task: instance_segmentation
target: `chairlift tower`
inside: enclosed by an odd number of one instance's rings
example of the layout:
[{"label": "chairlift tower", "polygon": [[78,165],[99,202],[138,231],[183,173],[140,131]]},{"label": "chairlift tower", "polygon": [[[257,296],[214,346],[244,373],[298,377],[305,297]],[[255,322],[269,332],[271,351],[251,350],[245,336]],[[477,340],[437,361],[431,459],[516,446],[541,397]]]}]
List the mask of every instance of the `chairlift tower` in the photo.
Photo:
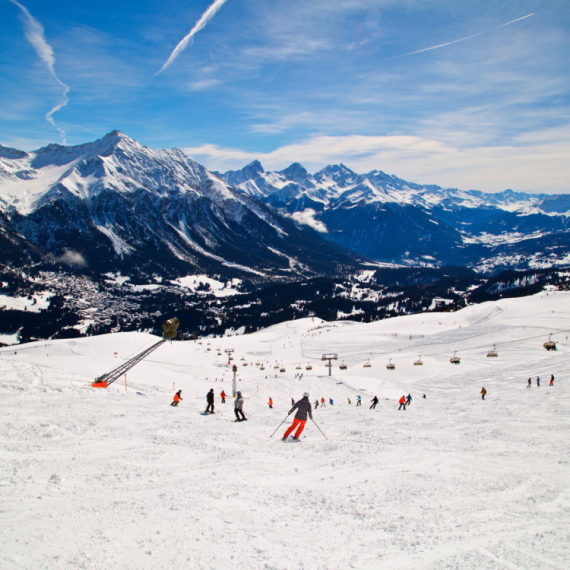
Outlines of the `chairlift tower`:
[{"label": "chairlift tower", "polygon": [[328,364],[324,365],[329,368],[329,376],[332,376],[332,360],[338,360],[338,355],[335,353],[326,353],[328,354],[323,354],[321,358],[322,361],[327,361],[328,359]]},{"label": "chairlift tower", "polygon": [[[237,365],[234,364],[232,367],[233,374],[232,389],[232,396],[235,398],[237,394]],[[231,362],[232,358],[232,354],[235,350],[232,348],[227,348],[229,349],[225,349],[225,353],[229,354],[228,355],[228,364]]]}]

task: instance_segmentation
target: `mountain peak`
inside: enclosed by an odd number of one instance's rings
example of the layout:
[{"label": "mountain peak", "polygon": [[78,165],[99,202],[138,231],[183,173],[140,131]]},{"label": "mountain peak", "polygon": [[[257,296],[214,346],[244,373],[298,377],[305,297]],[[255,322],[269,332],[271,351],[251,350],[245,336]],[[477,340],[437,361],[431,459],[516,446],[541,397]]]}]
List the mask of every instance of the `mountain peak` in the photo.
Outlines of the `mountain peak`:
[{"label": "mountain peak", "polygon": [[18,159],[25,158],[29,155],[24,151],[23,151],[2,145],[0,143],[0,157],[10,159]]},{"label": "mountain peak", "polygon": [[295,162],[285,169],[279,172],[289,180],[293,181],[307,178],[309,175],[308,171],[299,163]]}]

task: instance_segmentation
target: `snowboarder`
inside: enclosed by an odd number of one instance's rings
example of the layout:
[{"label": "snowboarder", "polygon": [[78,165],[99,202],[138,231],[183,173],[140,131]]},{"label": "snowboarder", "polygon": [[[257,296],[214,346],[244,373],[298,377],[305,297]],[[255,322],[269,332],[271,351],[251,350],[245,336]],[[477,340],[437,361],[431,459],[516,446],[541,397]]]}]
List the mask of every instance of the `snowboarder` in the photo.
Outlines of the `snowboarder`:
[{"label": "snowboarder", "polygon": [[481,392],[482,398],[483,401],[485,398],[485,396],[487,392],[485,388],[483,386],[482,388]]},{"label": "snowboarder", "polygon": [[553,386],[554,380],[554,375],[551,374],[550,383],[550,384],[548,385]]},{"label": "snowboarder", "polygon": [[406,396],[406,401],[407,405],[410,405],[412,399],[411,394],[408,394],[407,398]]},{"label": "snowboarder", "polygon": [[271,397],[269,397],[269,408],[272,409],[273,405],[273,401]]},{"label": "snowboarder", "polygon": [[309,399],[309,394],[305,392],[302,399],[295,403],[288,413],[289,416],[296,408],[297,410],[293,423],[287,430],[283,436],[282,441],[285,441],[296,427],[297,429],[293,439],[298,442],[300,436],[304,429],[307,419],[307,415],[312,421],[312,408]]},{"label": "snowboarder", "polygon": [[177,407],[179,402],[180,401],[182,400],[181,395],[182,390],[179,390],[174,396],[173,403],[172,401],[171,406]]},{"label": "snowboarder", "polygon": [[315,411],[318,407],[319,405],[319,401],[317,398],[315,401],[314,407],[315,405]]},{"label": "snowboarder", "polygon": [[212,389],[211,388],[207,395],[207,407],[205,411],[206,415],[208,413],[215,413],[214,410],[214,390]]},{"label": "snowboarder", "polygon": [[225,403],[225,400],[226,396],[225,391],[222,391],[220,395],[221,399],[221,403]]},{"label": "snowboarder", "polygon": [[326,403],[324,397],[322,397],[321,400],[321,407],[324,407],[322,408],[326,407]]},{"label": "snowboarder", "polygon": [[400,405],[398,409],[398,410],[402,409],[402,406],[405,412],[406,408],[406,398],[404,395],[399,399],[399,403]]},{"label": "snowboarder", "polygon": [[358,407],[361,406],[361,397],[359,394],[357,397],[357,402],[356,406]]},{"label": "snowboarder", "polygon": [[240,391],[238,391],[236,397],[234,404],[234,412],[236,417],[236,421],[240,422],[243,421],[248,421],[243,411],[243,405],[244,401]]},{"label": "snowboarder", "polygon": [[531,378],[529,377],[528,381],[527,388],[530,388],[531,386]]},{"label": "snowboarder", "polygon": [[370,409],[375,409],[376,406],[379,400],[376,395],[372,400],[371,399],[372,405],[370,407]]},{"label": "snowboarder", "polygon": [[537,383],[537,387],[540,387],[540,378],[541,377],[537,376],[536,383]]}]

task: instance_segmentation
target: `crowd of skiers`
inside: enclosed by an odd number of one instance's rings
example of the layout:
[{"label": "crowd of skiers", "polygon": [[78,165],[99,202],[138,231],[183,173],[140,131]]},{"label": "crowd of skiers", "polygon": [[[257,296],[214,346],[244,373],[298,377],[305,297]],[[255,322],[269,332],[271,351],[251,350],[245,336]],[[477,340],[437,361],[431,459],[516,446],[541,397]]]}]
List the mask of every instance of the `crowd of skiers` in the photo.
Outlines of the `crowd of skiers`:
[{"label": "crowd of skiers", "polygon": [[[284,434],[283,439],[287,439],[292,432],[297,429],[293,439],[298,440],[305,426],[308,416],[311,420],[313,408],[309,400],[309,394],[305,392],[302,399],[296,402],[291,397],[291,408],[288,415],[297,410],[293,423]],[[243,411],[244,401],[241,391],[237,391],[234,403],[234,411],[237,422],[248,421]],[[206,395],[207,406],[204,414],[215,414],[215,396],[213,387]],[[406,407],[411,405],[412,399],[411,394],[400,396],[398,410],[406,410]],[[315,399],[314,405],[314,409],[325,408],[327,404],[327,400],[323,397]],[[177,407],[182,398],[182,390],[179,390],[174,396],[171,406]],[[375,395],[371,401],[370,409],[376,409],[379,400]],[[225,404],[227,395],[223,389],[220,394],[221,402]],[[360,407],[362,403],[362,399],[361,395],[357,395],[356,400],[356,407]],[[480,392],[483,401],[488,392],[483,386]],[[273,410],[273,398],[269,396],[268,407]],[[554,386],[554,375],[550,374],[549,386]],[[528,377],[527,388],[531,388],[532,384],[532,377]],[[538,375],[535,381],[537,387],[540,387],[540,378]],[[333,398],[329,398],[328,401],[329,406],[333,406],[334,402]],[[352,404],[352,400],[348,397],[348,404]],[[422,399],[426,399],[426,395],[422,394]]]}]

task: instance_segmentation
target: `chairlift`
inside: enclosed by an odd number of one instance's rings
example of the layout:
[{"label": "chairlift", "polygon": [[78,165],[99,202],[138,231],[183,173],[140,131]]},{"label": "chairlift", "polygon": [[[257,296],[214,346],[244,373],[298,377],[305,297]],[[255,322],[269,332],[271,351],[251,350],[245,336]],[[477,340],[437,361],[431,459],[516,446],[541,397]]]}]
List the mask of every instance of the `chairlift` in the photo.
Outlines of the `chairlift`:
[{"label": "chairlift", "polygon": [[414,366],[419,366],[423,365],[423,361],[421,359],[421,355],[419,355],[418,360],[417,359],[414,363]]},{"label": "chairlift", "polygon": [[265,368],[263,364],[261,364],[260,369],[261,370],[265,370]]},{"label": "chairlift", "polygon": [[339,365],[341,366],[339,366],[340,370],[345,370],[347,369],[347,365],[346,365],[343,360],[343,362]]},{"label": "chairlift", "polygon": [[298,370],[301,370],[302,368],[300,364],[296,366],[297,371]]},{"label": "chairlift", "polygon": [[306,367],[306,370],[312,370],[312,365],[308,364]]},{"label": "chairlift", "polygon": [[493,349],[487,353],[487,357],[498,357],[498,354],[496,350],[496,347],[497,346],[493,345]]},{"label": "chairlift", "polygon": [[556,342],[551,340],[551,338],[552,334],[549,335],[549,340],[543,344],[544,348],[548,351],[557,350],[556,343]]},{"label": "chairlift", "polygon": [[371,366],[370,360],[369,360],[365,363],[364,363],[363,367],[366,368],[370,368]]},{"label": "chairlift", "polygon": [[286,369],[284,368],[280,368],[280,372],[284,373],[285,371],[286,373]]},{"label": "chairlift", "polygon": [[450,363],[457,365],[460,364],[460,358],[456,356],[456,352],[455,350],[454,355],[450,360]]},{"label": "chairlift", "polygon": [[393,364],[391,360],[390,358],[389,362],[386,367],[389,370],[394,370],[395,368],[395,364]]}]

